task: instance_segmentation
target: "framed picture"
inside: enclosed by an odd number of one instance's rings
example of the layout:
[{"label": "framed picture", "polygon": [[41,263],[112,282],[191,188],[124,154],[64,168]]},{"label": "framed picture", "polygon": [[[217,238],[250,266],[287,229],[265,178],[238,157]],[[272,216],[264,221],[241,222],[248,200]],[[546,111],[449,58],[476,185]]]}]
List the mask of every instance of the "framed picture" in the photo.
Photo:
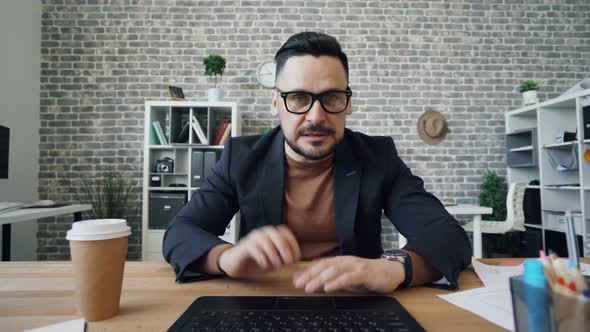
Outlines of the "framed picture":
[{"label": "framed picture", "polygon": [[185,100],[185,97],[182,88],[174,86],[169,86],[169,90],[170,96],[172,100],[183,101]]}]

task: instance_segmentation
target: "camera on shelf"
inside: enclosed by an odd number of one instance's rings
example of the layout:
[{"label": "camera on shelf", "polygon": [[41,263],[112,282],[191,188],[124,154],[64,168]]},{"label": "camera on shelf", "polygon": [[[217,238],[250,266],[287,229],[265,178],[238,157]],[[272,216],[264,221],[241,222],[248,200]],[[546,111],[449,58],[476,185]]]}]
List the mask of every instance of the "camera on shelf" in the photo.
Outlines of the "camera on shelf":
[{"label": "camera on shelf", "polygon": [[171,158],[167,157],[159,160],[156,160],[154,167],[154,172],[157,173],[173,173],[174,171],[174,160]]}]

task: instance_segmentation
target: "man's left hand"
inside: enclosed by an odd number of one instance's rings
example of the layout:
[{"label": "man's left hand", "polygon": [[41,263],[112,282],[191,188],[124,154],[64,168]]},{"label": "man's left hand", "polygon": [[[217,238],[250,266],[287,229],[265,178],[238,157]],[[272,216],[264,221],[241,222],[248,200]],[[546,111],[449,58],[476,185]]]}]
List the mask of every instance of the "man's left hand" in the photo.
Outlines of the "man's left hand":
[{"label": "man's left hand", "polygon": [[403,281],[405,277],[403,263],[381,259],[370,259],[353,256],[337,256],[319,260],[303,271],[295,274],[293,278],[293,283],[296,288],[303,288],[307,293],[320,292],[332,292],[342,290],[357,292],[362,291],[371,291],[381,293],[389,293],[394,291]]}]

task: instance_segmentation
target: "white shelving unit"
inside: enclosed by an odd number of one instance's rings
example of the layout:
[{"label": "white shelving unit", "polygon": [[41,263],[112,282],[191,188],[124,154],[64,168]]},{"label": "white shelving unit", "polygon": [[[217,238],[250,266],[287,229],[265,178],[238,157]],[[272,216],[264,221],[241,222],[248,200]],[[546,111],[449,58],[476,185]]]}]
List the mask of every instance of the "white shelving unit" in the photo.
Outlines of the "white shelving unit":
[{"label": "white shelving unit", "polygon": [[[236,102],[170,101],[146,101],[145,106],[145,117],[144,130],[145,134],[144,155],[142,232],[142,260],[159,261],[164,259],[162,253],[162,243],[165,227],[169,220],[158,219],[155,215],[173,215],[191,198],[193,193],[200,188],[192,180],[196,172],[192,157],[195,152],[213,152],[218,160],[223,150],[223,146],[201,144],[196,134],[190,129],[187,140],[180,142],[179,135],[183,126],[194,114],[211,144],[214,140],[222,122],[231,122],[231,137],[241,136],[241,123]],[[236,243],[238,234],[239,214],[236,214],[228,226],[225,233],[221,238],[228,242]],[[155,172],[154,166],[157,160],[161,160],[167,157],[174,159],[174,170],[170,173],[161,173]],[[158,121],[162,127],[169,144],[165,145],[159,145],[152,128],[153,121]],[[167,202],[160,206],[158,202]]]},{"label": "white shelving unit", "polygon": [[[506,115],[508,182],[528,182],[536,178],[540,181],[540,186],[528,186],[528,188],[539,188],[541,198],[541,222],[537,224],[524,223],[526,228],[538,230],[541,234],[543,249],[547,250],[559,243],[562,237],[565,242],[564,226],[556,216],[561,216],[567,208],[578,214],[575,222],[578,239],[582,239],[581,254],[590,258],[590,162],[585,161],[583,156],[587,150],[590,155],[590,137],[584,137],[585,123],[590,123],[590,89],[510,111]],[[578,155],[578,169],[558,171],[551,163],[549,154],[565,160],[571,157],[572,151]],[[575,142],[558,142],[557,137],[565,131],[577,133]],[[509,145],[508,139],[513,140]]]}]

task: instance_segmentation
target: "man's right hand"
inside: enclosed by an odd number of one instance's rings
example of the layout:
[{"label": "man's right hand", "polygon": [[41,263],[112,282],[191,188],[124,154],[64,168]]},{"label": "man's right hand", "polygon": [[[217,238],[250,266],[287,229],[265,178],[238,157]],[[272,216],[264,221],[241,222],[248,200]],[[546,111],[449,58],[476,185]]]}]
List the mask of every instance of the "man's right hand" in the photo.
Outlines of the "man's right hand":
[{"label": "man's right hand", "polygon": [[229,277],[241,277],[253,273],[271,270],[300,261],[301,255],[298,243],[294,235],[289,228],[283,225],[277,226],[267,226],[256,229],[252,231],[235,245],[225,250],[219,256],[218,261],[218,265]]}]

